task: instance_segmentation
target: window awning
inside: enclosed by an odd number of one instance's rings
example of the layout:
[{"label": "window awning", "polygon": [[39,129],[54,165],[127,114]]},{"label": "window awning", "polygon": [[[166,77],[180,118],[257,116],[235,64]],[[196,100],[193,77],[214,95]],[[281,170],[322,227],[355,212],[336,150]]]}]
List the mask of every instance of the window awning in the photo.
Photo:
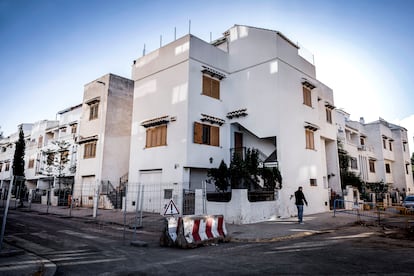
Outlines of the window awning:
[{"label": "window awning", "polygon": [[304,86],[310,89],[311,90],[317,87],[314,85],[306,79],[303,79],[302,84]]},{"label": "window awning", "polygon": [[327,101],[325,101],[325,107],[327,107],[327,108],[332,110],[336,108],[335,106]]},{"label": "window awning", "polygon": [[227,113],[226,117],[230,119],[234,118],[234,117],[238,118],[237,117],[245,116],[249,115],[247,113],[247,108],[242,108],[244,109],[241,109],[233,111]]},{"label": "window awning", "polygon": [[316,125],[308,122],[305,122],[304,128],[307,129],[314,131],[316,131],[320,128]]},{"label": "window awning", "polygon": [[80,136],[78,141],[76,142],[79,144],[81,144],[89,142],[98,140],[98,135],[93,135],[95,136],[84,137]]},{"label": "window awning", "polygon": [[146,128],[161,125],[166,124],[171,121],[168,115],[165,116],[164,116],[147,120],[141,122],[141,126],[145,127]]},{"label": "window awning", "polygon": [[225,120],[219,118],[204,114],[201,114],[202,118],[200,120],[204,122],[205,121],[209,122],[213,124],[217,124],[221,126],[221,125],[225,123]]},{"label": "window awning", "polygon": [[216,70],[206,66],[202,66],[203,68],[202,72],[207,74],[211,76],[219,79],[220,80],[226,77],[226,75],[225,74],[220,72]]},{"label": "window awning", "polygon": [[86,101],[85,104],[90,105],[96,103],[100,101],[100,97],[99,96],[94,98],[93,98]]}]

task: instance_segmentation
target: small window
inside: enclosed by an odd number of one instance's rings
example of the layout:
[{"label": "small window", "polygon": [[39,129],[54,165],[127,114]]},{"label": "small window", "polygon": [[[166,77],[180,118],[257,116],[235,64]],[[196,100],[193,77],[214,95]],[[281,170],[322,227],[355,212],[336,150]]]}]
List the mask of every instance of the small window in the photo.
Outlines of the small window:
[{"label": "small window", "polygon": [[365,139],[362,137],[360,137],[360,145],[363,146],[365,145]]},{"label": "small window", "polygon": [[173,189],[164,189],[164,199],[172,199],[173,193]]},{"label": "small window", "polygon": [[310,179],[310,186],[317,186],[317,179]]},{"label": "small window", "polygon": [[10,169],[10,163],[8,162],[6,163],[5,164],[5,171],[9,171]]},{"label": "small window", "polygon": [[90,110],[89,115],[89,120],[93,120],[98,118],[99,102],[97,101],[98,102],[94,102],[89,105]]},{"label": "small window", "polygon": [[83,154],[84,159],[90,158],[94,158],[96,155],[96,141],[92,141],[84,144],[84,156]]},{"label": "small window", "polygon": [[383,139],[383,148],[386,149],[386,139]]},{"label": "small window", "polygon": [[77,124],[73,124],[72,126],[71,124],[71,132],[72,134],[76,134],[77,130]]},{"label": "small window", "polygon": [[38,148],[41,148],[43,145],[43,136],[40,136],[38,139]]},{"label": "small window", "polygon": [[389,141],[389,150],[392,151],[392,143],[393,142]]},{"label": "small window", "polygon": [[66,133],[67,129],[66,127],[63,127],[59,130],[61,130],[61,133]]},{"label": "small window", "polygon": [[403,142],[403,151],[406,152],[406,146],[407,142]]},{"label": "small window", "polygon": [[214,126],[195,122],[194,125],[194,143],[215,146],[219,146],[219,127]]},{"label": "small window", "polygon": [[406,171],[406,174],[409,174],[409,170],[410,164],[408,163],[407,162],[405,167]]},{"label": "small window", "polygon": [[385,169],[387,174],[388,172],[388,174],[392,172],[391,171],[390,164],[385,164]]},{"label": "small window", "polygon": [[369,160],[369,169],[371,173],[375,173],[375,161],[373,160]]},{"label": "small window", "polygon": [[351,165],[351,169],[358,169],[357,163],[357,159],[353,157],[351,157],[350,160]]},{"label": "small window", "polygon": [[30,158],[28,163],[28,167],[29,169],[34,168],[34,161],[36,161],[32,158]]},{"label": "small window", "polygon": [[166,140],[167,142],[167,126],[165,123],[164,125],[160,125],[155,127],[147,128],[146,133],[146,148],[154,147],[163,146],[167,145]]},{"label": "small window", "polygon": [[64,163],[68,162],[69,150],[65,150],[61,152],[60,151],[60,156],[61,160],[60,160],[62,164],[66,164]]},{"label": "small window", "polygon": [[216,99],[220,99],[220,81],[216,79],[206,75],[203,75],[202,83],[203,81],[202,88],[202,94]]},{"label": "small window", "polygon": [[331,124],[332,124],[332,110],[330,108],[326,108],[326,121]]},{"label": "small window", "polygon": [[314,131],[313,131],[309,129],[305,129],[306,143],[306,149],[315,149],[314,138]]},{"label": "small window", "polygon": [[309,87],[303,86],[303,104],[308,105],[306,106],[312,107],[312,103],[311,90]]},{"label": "small window", "polygon": [[0,163],[0,173],[2,171],[3,163]]}]

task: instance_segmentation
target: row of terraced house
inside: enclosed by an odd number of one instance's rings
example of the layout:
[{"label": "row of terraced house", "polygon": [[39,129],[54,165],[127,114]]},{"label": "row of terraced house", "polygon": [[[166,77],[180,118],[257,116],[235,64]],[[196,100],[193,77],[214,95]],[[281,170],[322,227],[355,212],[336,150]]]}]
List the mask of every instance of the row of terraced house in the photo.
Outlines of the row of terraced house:
[{"label": "row of terraced house", "polygon": [[[79,206],[92,206],[96,199],[100,208],[118,208],[110,194],[121,192],[121,200],[127,210],[136,210],[138,202],[145,211],[162,212],[169,201],[173,200],[179,211],[183,211],[186,192],[203,188],[210,192],[215,190],[214,183],[206,182],[208,169],[218,166],[223,159],[228,165],[235,150],[253,148],[258,150],[263,166],[277,166],[283,178],[283,186],[276,191],[273,201],[256,209],[272,209],[262,212],[261,219],[291,216],[297,214],[291,195],[301,185],[309,203],[306,214],[329,211],[331,193],[342,194],[338,150],[345,150],[350,156],[350,168],[366,182],[384,182],[391,188],[413,193],[414,189],[406,129],[382,120],[370,123],[350,121],[348,113],[335,107],[332,89],[317,80],[315,65],[302,55],[300,47],[278,31],[239,25],[234,25],[221,38],[209,43],[189,34],[133,61],[131,79],[109,74],[92,81],[84,86],[84,96],[81,104],[58,112],[58,120],[46,120],[30,124],[21,124],[26,140],[25,163],[25,183],[32,199],[46,204],[49,200],[57,206],[69,193]],[[14,144],[18,137],[17,132],[0,140],[0,178],[3,195],[10,185]],[[149,187],[156,191],[152,196]],[[242,203],[239,209],[247,208]]]}]

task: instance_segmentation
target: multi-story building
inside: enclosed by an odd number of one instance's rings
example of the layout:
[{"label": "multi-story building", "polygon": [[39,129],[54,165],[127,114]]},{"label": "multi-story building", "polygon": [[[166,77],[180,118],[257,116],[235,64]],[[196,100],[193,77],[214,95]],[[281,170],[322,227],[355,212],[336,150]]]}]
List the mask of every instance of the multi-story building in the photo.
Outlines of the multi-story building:
[{"label": "multi-story building", "polygon": [[[10,186],[11,181],[12,177],[12,168],[14,156],[15,149],[16,145],[15,145],[19,138],[19,132],[17,132],[5,137],[0,138],[0,180],[1,198],[4,199]],[[25,140],[29,139],[31,130],[32,128],[32,124],[22,124],[17,127],[22,129],[24,134]]]},{"label": "multi-story building", "polygon": [[350,157],[350,170],[360,177],[363,182],[368,183],[382,183],[388,185],[390,191],[393,189],[400,192],[413,193],[414,191],[412,172],[410,168],[410,153],[408,143],[407,130],[403,127],[392,124],[382,119],[367,124],[362,117],[359,122],[350,120],[350,114],[342,110],[336,110],[337,123],[338,127],[338,139],[341,143],[343,148]]},{"label": "multi-story building", "polygon": [[130,140],[131,136],[131,126],[133,95],[133,84],[132,80],[111,74],[107,74],[85,85],[84,90],[84,95],[79,126],[79,138],[77,142],[79,146],[74,192],[74,197],[78,199],[83,206],[92,206],[93,202],[93,197],[98,194],[103,187],[106,189],[115,189],[119,184],[120,178],[124,176],[128,172]]},{"label": "multi-story building", "polygon": [[[129,185],[143,184],[148,186],[172,184],[169,188],[159,194],[171,195],[181,207],[182,190],[200,188],[209,168],[218,167],[222,159],[229,165],[231,158],[231,153],[240,148],[254,148],[259,150],[262,161],[278,165],[283,177],[283,188],[279,191],[276,205],[278,209],[275,215],[288,216],[295,214],[296,210],[291,195],[301,185],[310,204],[307,213],[323,212],[329,208],[329,189],[339,190],[340,186],[335,123],[333,93],[331,89],[316,79],[315,66],[299,54],[299,47],[279,32],[246,26],[236,25],[224,33],[223,37],[210,44],[189,34],[134,61],[132,72],[134,83],[134,97],[129,174]],[[162,211],[166,200],[156,199],[158,205],[151,210]],[[136,196],[131,195],[130,203]]]}]

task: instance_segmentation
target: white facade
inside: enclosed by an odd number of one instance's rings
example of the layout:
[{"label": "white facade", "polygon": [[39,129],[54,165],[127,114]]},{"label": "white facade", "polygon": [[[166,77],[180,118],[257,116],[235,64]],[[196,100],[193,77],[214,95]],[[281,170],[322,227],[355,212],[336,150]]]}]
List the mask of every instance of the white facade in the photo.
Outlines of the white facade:
[{"label": "white facade", "polygon": [[[265,159],[275,153],[283,178],[283,187],[279,192],[277,216],[290,216],[296,214],[296,209],[290,197],[299,186],[303,186],[309,204],[306,213],[322,212],[329,209],[329,188],[340,188],[334,117],[327,123],[326,109],[333,110],[333,91],[316,79],[314,66],[298,54],[298,47],[278,32],[236,25],[224,34],[223,38],[211,44],[189,34],[135,61],[132,70],[132,78],[135,82],[129,177],[129,183],[156,184],[176,183],[175,196],[180,199],[181,189],[201,188],[201,181],[205,179],[207,168],[218,167],[222,159],[229,165],[231,149],[236,147],[257,148]],[[219,146],[194,143],[195,122],[219,127]],[[166,144],[160,146],[146,147],[146,131],[152,124],[167,124]],[[220,94],[219,99],[202,94],[204,73],[220,80]],[[314,137],[314,149],[306,149],[305,129],[310,129]],[[304,104],[303,85],[311,86],[311,107]]]},{"label": "white facade", "polygon": [[389,185],[390,189],[397,189],[401,192],[414,193],[413,179],[410,160],[411,159],[408,143],[407,130],[403,127],[391,124],[382,119],[366,124],[362,117],[360,121],[352,121],[349,114],[342,110],[336,110],[338,130],[338,139],[342,142],[343,148],[351,158],[351,171],[360,176],[361,180],[367,183],[377,183],[381,182]]},{"label": "white facade", "polygon": [[128,79],[111,74],[107,74],[85,85],[83,102],[79,128],[79,138],[76,142],[79,144],[78,157],[78,166],[76,172],[74,193],[74,197],[81,200],[82,205],[92,205],[92,201],[87,201],[98,192],[99,186],[102,182],[110,183],[113,187],[118,186],[120,178],[128,172],[130,140],[131,136],[132,102],[133,90],[133,82]]}]

